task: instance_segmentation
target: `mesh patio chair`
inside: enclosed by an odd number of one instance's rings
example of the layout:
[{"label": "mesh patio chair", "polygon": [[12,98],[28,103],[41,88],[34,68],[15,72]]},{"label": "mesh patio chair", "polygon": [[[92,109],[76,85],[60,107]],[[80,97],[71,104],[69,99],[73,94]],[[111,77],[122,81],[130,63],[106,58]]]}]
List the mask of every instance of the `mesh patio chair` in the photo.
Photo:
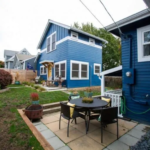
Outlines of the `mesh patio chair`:
[{"label": "mesh patio chair", "polygon": [[117,123],[117,140],[118,138],[118,107],[108,107],[110,108],[105,108],[101,109],[100,113],[101,115],[100,119],[101,127],[101,143],[103,143],[103,127],[104,129],[107,125],[108,124]]},{"label": "mesh patio chair", "polygon": [[[76,119],[77,117],[81,117],[81,118],[85,119],[85,116],[84,115],[79,113],[76,111],[75,110],[74,108],[76,108],[68,105],[67,104],[67,103],[60,102],[61,109],[60,113],[59,126],[59,130],[61,127],[61,117],[62,117],[67,120],[68,120],[67,133],[67,137],[69,137],[69,130],[70,120],[73,119],[75,120],[75,125],[77,123]],[[74,110],[72,117],[70,113],[70,108],[73,108]]]}]

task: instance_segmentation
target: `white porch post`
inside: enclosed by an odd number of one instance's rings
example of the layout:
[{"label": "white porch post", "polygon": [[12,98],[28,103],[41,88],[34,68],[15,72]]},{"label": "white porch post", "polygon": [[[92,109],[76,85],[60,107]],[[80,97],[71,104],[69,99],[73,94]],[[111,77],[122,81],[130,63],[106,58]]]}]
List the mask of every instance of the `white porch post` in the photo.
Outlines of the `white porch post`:
[{"label": "white porch post", "polygon": [[101,94],[103,97],[105,90],[105,77],[106,76],[102,75],[101,80]]}]

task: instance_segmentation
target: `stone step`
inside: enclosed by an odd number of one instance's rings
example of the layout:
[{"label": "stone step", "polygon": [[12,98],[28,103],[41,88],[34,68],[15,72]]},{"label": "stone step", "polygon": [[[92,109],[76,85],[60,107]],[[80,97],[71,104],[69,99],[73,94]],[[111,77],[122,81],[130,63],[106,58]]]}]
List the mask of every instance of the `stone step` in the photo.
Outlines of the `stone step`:
[{"label": "stone step", "polygon": [[[59,107],[60,106],[60,102],[57,102],[53,103],[45,104],[41,105],[43,106],[43,109],[54,108],[55,107]],[[62,102],[66,102],[68,101],[64,101]]]},{"label": "stone step", "polygon": [[43,109],[43,115],[52,113],[60,111],[61,107],[59,106],[60,107],[56,107],[45,109]]}]

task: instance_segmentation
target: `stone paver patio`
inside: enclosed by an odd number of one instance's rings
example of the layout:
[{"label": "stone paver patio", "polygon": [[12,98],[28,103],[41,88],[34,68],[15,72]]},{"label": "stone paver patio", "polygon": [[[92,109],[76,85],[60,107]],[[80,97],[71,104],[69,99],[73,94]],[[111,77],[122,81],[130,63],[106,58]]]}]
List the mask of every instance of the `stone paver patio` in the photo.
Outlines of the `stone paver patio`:
[{"label": "stone paver patio", "polygon": [[55,113],[48,115],[46,115],[42,118],[40,122],[33,123],[35,126],[39,131],[51,145],[54,149],[59,150],[71,150],[69,149],[76,150],[103,150],[101,149],[108,150],[128,150],[130,145],[131,146],[133,145],[146,133],[142,130],[147,126],[143,124],[137,124],[137,122],[130,121],[126,121],[119,119],[119,138],[117,141],[116,130],[116,124],[111,124],[106,127],[103,131],[103,143],[101,143],[101,138],[100,123],[96,120],[90,121],[90,128],[88,134],[85,133],[85,123],[83,119],[79,118],[77,118],[77,124],[71,123],[70,124],[69,137],[67,137],[67,120],[63,119],[62,118],[61,125],[61,130],[59,130],[59,117],[60,113]]}]

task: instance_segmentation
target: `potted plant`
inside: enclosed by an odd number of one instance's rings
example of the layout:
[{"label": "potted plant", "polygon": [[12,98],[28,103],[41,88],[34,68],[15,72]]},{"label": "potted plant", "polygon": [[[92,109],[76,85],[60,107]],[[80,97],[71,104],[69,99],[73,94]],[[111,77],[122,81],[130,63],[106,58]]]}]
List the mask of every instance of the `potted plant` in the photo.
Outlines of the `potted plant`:
[{"label": "potted plant", "polygon": [[36,93],[31,93],[30,97],[32,101],[32,104],[39,104],[39,95]]},{"label": "potted plant", "polygon": [[85,103],[93,103],[93,99],[90,97],[83,97],[82,102]]},{"label": "potted plant", "polygon": [[64,81],[60,75],[58,78],[59,79],[55,81],[58,82],[58,87],[61,88],[62,86],[63,81]]},{"label": "potted plant", "polygon": [[92,97],[93,93],[92,94],[92,89],[91,88],[87,88],[85,92],[84,93],[85,97]]},{"label": "potted plant", "polygon": [[34,119],[41,119],[43,114],[43,107],[37,103],[39,103],[38,99],[39,101],[39,95],[36,93],[31,93],[30,97],[32,100],[32,105],[26,107],[25,110],[23,110],[28,118],[32,121]]},{"label": "potted plant", "polygon": [[18,81],[19,77],[19,73],[17,72],[16,71],[15,79],[15,83],[16,85],[20,85],[20,81]]}]

